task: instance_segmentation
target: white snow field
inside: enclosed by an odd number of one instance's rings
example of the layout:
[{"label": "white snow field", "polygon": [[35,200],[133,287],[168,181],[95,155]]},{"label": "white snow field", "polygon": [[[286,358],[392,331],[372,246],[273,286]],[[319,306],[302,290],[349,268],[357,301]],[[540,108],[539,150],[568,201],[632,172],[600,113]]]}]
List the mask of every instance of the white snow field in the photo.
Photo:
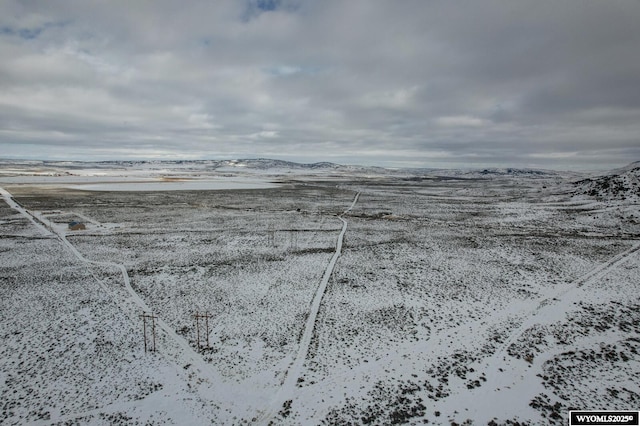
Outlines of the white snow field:
[{"label": "white snow field", "polygon": [[[566,425],[570,409],[640,410],[640,219],[637,166],[621,170],[614,176],[594,176],[508,169],[475,171],[390,171],[329,165],[299,165],[255,160],[230,162],[114,164],[23,164],[0,161],[0,337],[0,423],[9,425],[140,424],[274,424],[294,425],[397,424]],[[156,315],[156,352],[145,352],[142,314]],[[195,314],[210,314],[208,335],[201,319],[196,327]],[[84,222],[86,230],[69,231],[69,221]],[[177,182],[200,182],[180,187]]]}]

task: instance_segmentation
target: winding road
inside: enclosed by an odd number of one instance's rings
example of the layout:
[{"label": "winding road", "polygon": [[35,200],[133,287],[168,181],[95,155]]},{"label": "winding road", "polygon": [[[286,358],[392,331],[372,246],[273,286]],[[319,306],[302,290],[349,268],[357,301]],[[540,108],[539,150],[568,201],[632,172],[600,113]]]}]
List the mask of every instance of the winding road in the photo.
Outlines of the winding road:
[{"label": "winding road", "polygon": [[[153,312],[143,299],[132,289],[130,278],[124,265],[113,262],[105,262],[95,261],[85,258],[67,238],[65,233],[54,227],[47,226],[45,219],[35,212],[29,211],[19,204],[8,191],[0,186],[0,194],[9,206],[20,213],[28,219],[45,235],[52,236],[60,240],[67,249],[80,261],[87,265],[96,265],[105,267],[116,268],[121,272],[125,287],[132,301],[143,311],[149,313]],[[176,343],[181,350],[183,361],[191,364],[199,369],[201,373],[213,383],[219,380],[219,376],[212,371],[211,365],[205,362],[201,355],[199,354],[161,318],[158,317],[156,324],[168,337]],[[128,311],[125,305],[125,300],[113,300],[124,312]],[[97,280],[98,278],[92,273]]]}]

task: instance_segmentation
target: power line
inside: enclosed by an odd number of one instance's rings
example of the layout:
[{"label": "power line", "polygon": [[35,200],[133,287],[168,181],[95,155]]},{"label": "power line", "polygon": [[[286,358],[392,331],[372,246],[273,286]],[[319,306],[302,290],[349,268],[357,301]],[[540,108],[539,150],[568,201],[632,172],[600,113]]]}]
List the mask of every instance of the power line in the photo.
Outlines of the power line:
[{"label": "power line", "polygon": [[[210,349],[209,338],[209,319],[213,316],[207,312],[203,314],[196,312],[194,316],[196,324],[196,337],[198,349]],[[204,323],[205,329],[205,334],[204,339],[205,345],[202,344],[202,340],[200,333],[200,327],[201,319]]]},{"label": "power line", "polygon": [[[143,328],[144,344],[145,352],[156,352],[156,322],[157,316],[150,314],[144,313],[140,316],[143,320]],[[151,336],[147,337],[147,323],[150,322],[149,326],[151,330]]]}]

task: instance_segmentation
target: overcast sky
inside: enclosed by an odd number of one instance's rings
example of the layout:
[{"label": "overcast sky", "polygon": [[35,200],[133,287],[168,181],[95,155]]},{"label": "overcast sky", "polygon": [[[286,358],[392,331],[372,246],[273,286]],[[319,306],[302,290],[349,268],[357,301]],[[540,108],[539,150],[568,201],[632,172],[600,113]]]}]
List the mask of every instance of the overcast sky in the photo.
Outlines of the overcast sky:
[{"label": "overcast sky", "polygon": [[0,1],[0,158],[105,160],[110,159],[213,159],[266,157],[305,162],[328,161],[367,165],[445,167],[512,166],[566,169],[608,169],[640,159],[640,1],[578,1],[364,1],[240,0],[226,1]]}]

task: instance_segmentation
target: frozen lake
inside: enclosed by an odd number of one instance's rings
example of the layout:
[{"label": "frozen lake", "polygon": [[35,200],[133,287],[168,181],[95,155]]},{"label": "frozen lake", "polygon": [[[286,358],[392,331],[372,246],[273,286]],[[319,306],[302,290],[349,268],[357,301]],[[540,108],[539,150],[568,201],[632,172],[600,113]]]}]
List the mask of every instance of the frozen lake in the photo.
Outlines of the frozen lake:
[{"label": "frozen lake", "polygon": [[0,177],[0,184],[37,185],[44,185],[84,191],[116,191],[120,192],[153,191],[216,190],[232,190],[276,188],[280,185],[262,177],[209,177],[200,179],[196,178],[165,178],[142,176],[118,176],[100,175],[98,176],[10,176]]},{"label": "frozen lake", "polygon": [[228,190],[251,189],[265,189],[278,187],[279,185],[269,181],[257,179],[217,179],[213,180],[187,180],[165,181],[133,182],[115,182],[88,184],[67,185],[65,188],[88,191],[175,191],[198,190]]}]

